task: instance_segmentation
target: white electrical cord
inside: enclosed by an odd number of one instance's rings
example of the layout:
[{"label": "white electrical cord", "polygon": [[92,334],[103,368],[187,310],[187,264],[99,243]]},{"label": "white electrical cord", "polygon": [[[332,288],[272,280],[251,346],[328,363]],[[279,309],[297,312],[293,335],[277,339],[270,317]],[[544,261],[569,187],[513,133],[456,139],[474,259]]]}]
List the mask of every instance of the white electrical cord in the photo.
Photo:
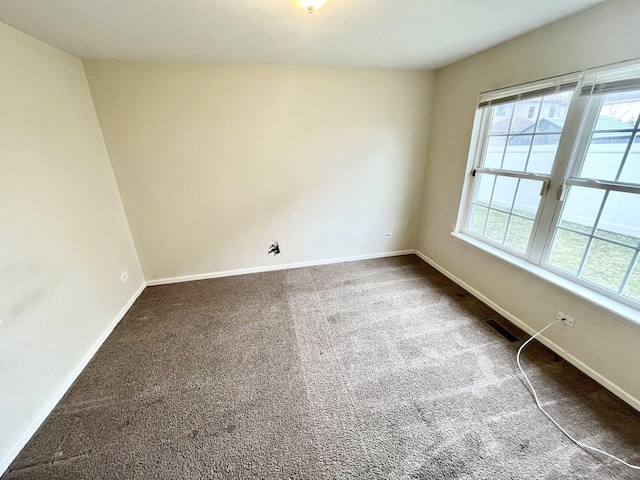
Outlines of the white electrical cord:
[{"label": "white electrical cord", "polygon": [[520,357],[522,351],[526,345],[550,327],[561,322],[561,320],[557,320],[539,331],[524,343],[519,349],[516,357],[518,366],[534,397],[537,406],[548,419],[563,433],[573,442],[579,446],[589,450],[597,452],[607,456],[633,469],[640,470],[640,466],[633,465],[605,451],[591,446],[579,441],[573,437],[553,418],[544,410],[541,404],[536,391],[522,367]]}]

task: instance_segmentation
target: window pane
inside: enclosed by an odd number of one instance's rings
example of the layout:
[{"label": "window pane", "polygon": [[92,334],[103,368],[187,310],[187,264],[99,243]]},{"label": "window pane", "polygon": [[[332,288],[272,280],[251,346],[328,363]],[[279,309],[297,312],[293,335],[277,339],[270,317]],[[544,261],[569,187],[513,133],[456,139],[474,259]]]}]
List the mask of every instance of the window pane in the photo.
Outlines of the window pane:
[{"label": "window pane", "polygon": [[550,174],[552,169],[555,157],[560,139],[560,135],[545,135],[536,135],[534,138],[526,170],[527,172],[531,172],[543,174]]},{"label": "window pane", "polygon": [[491,202],[491,208],[510,212],[518,183],[518,179],[517,178],[502,176],[498,176],[496,180],[493,196]]},{"label": "window pane", "polygon": [[577,275],[579,269],[581,264],[584,253],[588,243],[589,237],[562,229],[558,229],[555,236],[550,256],[548,262],[551,265],[574,275]]},{"label": "window pane", "polygon": [[[618,174],[624,161],[626,151],[634,135],[634,131],[640,110],[640,91],[611,93],[604,96],[597,120],[595,124],[583,165],[579,177],[613,181],[618,179]],[[624,174],[626,178],[634,177],[635,170],[631,167],[627,169],[623,167]],[[637,161],[635,155],[628,160],[632,162]],[[638,152],[636,147],[633,152]]]},{"label": "window pane", "polygon": [[569,191],[564,204],[560,221],[560,226],[586,233],[591,233],[601,206],[605,192],[604,190],[572,186]]},{"label": "window pane", "polygon": [[510,104],[504,104],[496,106],[492,110],[492,118],[491,122],[490,135],[500,134],[504,134],[508,133],[512,115],[513,111],[514,104],[512,103]]},{"label": "window pane", "polygon": [[608,195],[601,215],[598,224],[596,235],[608,239],[627,244],[635,248],[638,244],[640,240],[640,195],[629,193],[611,191]]},{"label": "window pane", "polygon": [[620,287],[634,254],[634,250],[630,248],[624,247],[608,242],[601,240],[595,239],[593,240],[582,271],[580,277],[590,281],[610,290],[617,291]]},{"label": "window pane", "polygon": [[500,168],[502,163],[507,137],[503,136],[494,136],[488,138],[483,166],[487,168]]},{"label": "window pane", "polygon": [[616,179],[618,172],[631,137],[628,133],[616,134],[615,138],[606,133],[594,133],[591,139],[586,156],[579,175],[582,178],[587,178],[612,181]]},{"label": "window pane", "polygon": [[520,101],[515,104],[513,117],[510,130],[510,133],[520,133],[529,128],[532,134],[538,117],[538,112],[543,98],[533,98]]},{"label": "window pane", "polygon": [[492,210],[489,211],[485,237],[501,244],[504,242],[508,221],[509,215],[505,213]]},{"label": "window pane", "polygon": [[[524,171],[550,175],[560,137],[563,130],[566,116],[573,92],[565,92],[534,98],[528,98],[514,103],[498,105],[491,108],[491,124],[485,144],[481,166],[483,167],[523,172]],[[533,144],[533,152],[529,153]]]},{"label": "window pane", "polygon": [[505,242],[505,246],[509,247],[522,253],[525,253],[527,248],[534,222],[532,220],[524,219],[520,217],[512,216],[509,225]]},{"label": "window pane", "polygon": [[623,295],[640,302],[640,262],[636,261],[635,265],[632,271],[625,287],[623,291]]},{"label": "window pane", "polygon": [[486,174],[478,173],[477,176],[477,185],[473,202],[479,204],[489,206],[489,205],[493,191],[494,182],[496,177],[490,174]]},{"label": "window pane", "polygon": [[533,219],[536,217],[541,198],[540,193],[542,186],[542,182],[533,180],[521,179],[518,188],[513,209],[513,213]]},{"label": "window pane", "polygon": [[531,135],[521,135],[519,136],[510,136],[507,143],[502,169],[516,171],[524,171],[526,164],[533,136]]},{"label": "window pane", "polygon": [[469,223],[469,227],[470,231],[480,235],[484,234],[484,230],[488,213],[488,208],[477,205],[473,205]]},{"label": "window pane", "polygon": [[559,133],[563,130],[564,124],[573,92],[572,91],[549,95],[544,98],[542,108],[536,129],[536,133]]},{"label": "window pane", "polygon": [[627,128],[633,128],[638,118],[640,111],[640,91],[633,91],[629,92],[620,92],[605,95],[595,130],[617,130]]},{"label": "window pane", "polygon": [[628,153],[619,180],[619,182],[640,184],[640,134],[636,134],[636,135]]},{"label": "window pane", "polygon": [[[540,202],[541,181],[496,175],[478,173],[476,179],[477,183],[471,207],[468,226],[469,231],[520,252],[525,253],[527,248]],[[517,216],[512,215],[513,211]]]}]

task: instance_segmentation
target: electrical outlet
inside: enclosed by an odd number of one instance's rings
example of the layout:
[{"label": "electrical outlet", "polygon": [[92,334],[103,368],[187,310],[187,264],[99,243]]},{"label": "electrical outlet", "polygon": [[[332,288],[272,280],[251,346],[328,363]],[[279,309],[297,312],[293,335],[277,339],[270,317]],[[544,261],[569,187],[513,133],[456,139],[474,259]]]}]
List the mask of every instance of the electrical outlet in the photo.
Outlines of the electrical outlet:
[{"label": "electrical outlet", "polygon": [[575,319],[572,318],[560,311],[558,311],[556,317],[559,320],[566,325],[570,327],[573,327],[575,323]]},{"label": "electrical outlet", "polygon": [[128,277],[128,272],[125,270],[121,275],[121,280],[123,283],[127,281]]},{"label": "electrical outlet", "polygon": [[386,232],[384,235],[385,238],[391,238],[392,236],[392,232]]}]

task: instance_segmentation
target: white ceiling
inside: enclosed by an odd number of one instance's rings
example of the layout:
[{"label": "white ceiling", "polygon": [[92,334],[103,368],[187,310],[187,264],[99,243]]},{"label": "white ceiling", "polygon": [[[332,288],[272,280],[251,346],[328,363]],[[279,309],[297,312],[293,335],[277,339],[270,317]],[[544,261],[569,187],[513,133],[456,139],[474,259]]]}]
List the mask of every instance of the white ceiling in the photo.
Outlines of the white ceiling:
[{"label": "white ceiling", "polygon": [[273,63],[428,69],[440,67],[596,4],[605,0],[330,0],[324,8],[311,15],[295,6],[291,0],[0,0],[0,20],[48,43],[82,58]]}]

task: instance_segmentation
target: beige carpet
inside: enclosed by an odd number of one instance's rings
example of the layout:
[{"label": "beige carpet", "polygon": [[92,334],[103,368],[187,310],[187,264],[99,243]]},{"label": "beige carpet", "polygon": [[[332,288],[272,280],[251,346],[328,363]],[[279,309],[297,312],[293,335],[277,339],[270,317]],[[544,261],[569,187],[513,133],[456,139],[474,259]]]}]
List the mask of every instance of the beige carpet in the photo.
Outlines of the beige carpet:
[{"label": "beige carpet", "polygon": [[[511,344],[482,321],[494,317],[523,340],[527,336],[413,255],[147,288],[39,431],[2,478],[112,479],[152,478],[175,479],[224,478],[498,479],[639,478],[639,474],[585,451],[570,442],[541,415],[518,375],[514,356],[519,342]],[[535,341],[525,350],[524,361],[548,409],[575,435],[635,462],[640,462],[640,414]]]}]

